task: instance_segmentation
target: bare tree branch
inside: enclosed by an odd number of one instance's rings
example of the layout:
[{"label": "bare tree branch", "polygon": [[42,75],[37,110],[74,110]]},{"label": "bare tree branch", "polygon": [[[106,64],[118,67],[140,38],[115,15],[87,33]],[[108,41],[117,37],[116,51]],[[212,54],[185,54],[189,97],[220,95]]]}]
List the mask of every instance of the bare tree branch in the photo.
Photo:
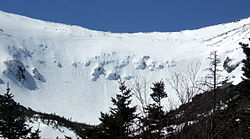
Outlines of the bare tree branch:
[{"label": "bare tree branch", "polygon": [[205,85],[201,82],[205,79],[199,76],[199,72],[201,67],[201,63],[199,62],[194,62],[196,63],[192,63],[188,64],[186,70],[176,71],[172,73],[171,72],[171,77],[167,79],[167,82],[176,93],[181,103],[182,104],[187,103],[191,101],[194,95],[198,94],[205,90]]}]

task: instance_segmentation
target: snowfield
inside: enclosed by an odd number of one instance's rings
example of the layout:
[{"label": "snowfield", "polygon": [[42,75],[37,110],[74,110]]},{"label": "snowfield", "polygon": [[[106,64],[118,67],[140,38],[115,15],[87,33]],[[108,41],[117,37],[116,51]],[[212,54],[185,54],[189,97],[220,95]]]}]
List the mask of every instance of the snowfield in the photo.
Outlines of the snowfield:
[{"label": "snowfield", "polygon": [[[132,86],[134,81],[140,78],[145,78],[147,82],[148,90],[154,81],[164,80],[170,76],[171,72],[178,70],[185,69],[188,64],[194,62],[200,62],[201,66],[200,70],[201,74],[205,74],[209,62],[207,58],[211,51],[217,50],[222,62],[227,61],[227,65],[234,67],[232,71],[223,70],[222,74],[223,78],[227,78],[235,84],[240,83],[242,74],[241,69],[242,66],[241,61],[245,56],[240,47],[239,42],[244,42],[250,38],[250,18],[245,19],[235,22],[208,27],[195,30],[187,30],[179,32],[170,32],[162,33],[158,32],[146,33],[135,33],[131,34],[125,33],[113,33],[90,30],[80,27],[42,21],[0,11],[0,88],[2,95],[5,91],[6,83],[10,83],[11,91],[15,96],[15,100],[25,106],[41,112],[54,113],[78,121],[91,124],[99,124],[98,118],[100,115],[100,111],[107,112],[111,104],[110,98],[118,91],[117,79],[125,80],[128,85]],[[169,97],[178,103],[177,97],[168,85],[166,87],[169,93]]]},{"label": "snowfield", "polygon": [[40,132],[41,131],[39,135],[44,139],[57,139],[55,138],[61,139],[65,139],[65,137],[72,137],[70,138],[75,139],[79,138],[74,132],[69,129],[68,129],[64,127],[57,127],[47,124],[45,124],[39,120],[33,120],[30,122],[26,124],[30,125],[28,126],[33,128],[32,129],[33,132],[39,128]]}]

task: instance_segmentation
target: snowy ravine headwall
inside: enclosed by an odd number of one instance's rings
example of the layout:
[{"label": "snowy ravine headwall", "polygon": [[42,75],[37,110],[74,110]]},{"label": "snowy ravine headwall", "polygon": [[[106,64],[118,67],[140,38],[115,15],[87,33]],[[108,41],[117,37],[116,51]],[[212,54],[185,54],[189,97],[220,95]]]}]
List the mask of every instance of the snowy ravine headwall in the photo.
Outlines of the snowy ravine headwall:
[{"label": "snowy ravine headwall", "polygon": [[[221,68],[223,79],[227,78],[229,82],[236,84],[241,80],[242,73],[241,70],[242,65],[241,61],[244,57],[242,50],[238,44],[247,40],[250,38],[250,19],[244,19],[240,21],[203,28],[196,30],[188,30],[179,32],[165,33],[154,32],[150,33],[135,33],[131,34],[125,33],[121,34],[89,30],[81,27],[47,22],[7,13],[0,11],[0,89],[3,94],[6,87],[5,83],[9,82],[11,86],[11,90],[14,95],[16,100],[25,106],[30,107],[36,110],[51,113],[55,113],[79,121],[94,124],[99,123],[98,118],[101,111],[106,112],[111,105],[110,98],[113,97],[118,90],[118,85],[117,80],[121,79],[125,81],[128,86],[133,87],[133,83],[137,80],[141,79],[146,80],[147,88],[149,92],[153,82],[161,80],[165,81],[175,71],[181,71],[186,68],[188,64],[195,62],[201,63],[199,74],[204,74],[209,62],[207,58],[211,51],[217,50],[222,62]],[[169,93],[169,98],[178,104],[178,100],[176,95],[169,85],[166,84],[166,88]],[[166,105],[169,100],[165,100]]]}]

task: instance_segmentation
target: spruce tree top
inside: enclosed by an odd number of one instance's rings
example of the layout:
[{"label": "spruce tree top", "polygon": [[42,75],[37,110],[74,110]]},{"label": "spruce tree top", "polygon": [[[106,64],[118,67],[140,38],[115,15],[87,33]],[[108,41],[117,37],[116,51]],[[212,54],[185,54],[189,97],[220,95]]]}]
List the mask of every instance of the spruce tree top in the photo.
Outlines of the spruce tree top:
[{"label": "spruce tree top", "polygon": [[153,93],[150,95],[153,100],[158,104],[160,105],[161,98],[162,99],[166,97],[167,97],[167,93],[164,91],[165,87],[165,85],[163,81],[161,81],[159,82],[153,83],[154,86],[150,88],[153,90]]}]

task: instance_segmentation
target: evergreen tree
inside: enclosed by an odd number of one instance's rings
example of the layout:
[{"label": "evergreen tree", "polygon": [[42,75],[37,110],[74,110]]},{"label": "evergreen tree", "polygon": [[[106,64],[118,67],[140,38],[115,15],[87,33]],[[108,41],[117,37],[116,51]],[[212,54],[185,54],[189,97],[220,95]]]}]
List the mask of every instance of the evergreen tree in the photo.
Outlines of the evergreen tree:
[{"label": "evergreen tree", "polygon": [[153,83],[154,87],[151,88],[153,92],[150,96],[151,96],[151,97],[154,101],[154,102],[158,104],[159,108],[161,105],[161,100],[166,97],[167,97],[167,93],[164,91],[165,85],[162,80],[161,82],[160,80],[160,82]]},{"label": "evergreen tree", "polygon": [[111,108],[110,113],[110,114],[105,113],[101,113],[101,117],[99,118],[102,123],[101,124],[101,131],[98,133],[101,134],[102,138],[110,138],[123,139],[132,138],[134,135],[133,127],[132,126],[134,123],[137,116],[137,114],[135,114],[136,110],[136,106],[130,106],[132,101],[131,98],[132,96],[131,89],[129,89],[125,86],[125,82],[119,81],[120,86],[119,87],[120,93],[116,94],[116,98],[112,98],[111,100],[115,108]]},{"label": "evergreen tree", "polygon": [[161,104],[162,99],[167,97],[167,93],[164,90],[165,86],[162,80],[159,82],[153,83],[154,86],[151,88],[153,91],[154,92],[150,95],[154,102],[153,104],[150,104],[145,108],[146,112],[146,116],[142,121],[144,129],[142,134],[142,138],[153,139],[158,139],[163,138],[163,134],[164,125],[166,125],[166,119],[165,121],[163,117],[164,117],[165,113]]},{"label": "evergreen tree", "polygon": [[32,128],[28,128],[27,124],[25,124],[25,122],[26,120],[22,110],[20,109],[19,104],[18,104],[13,100],[13,96],[10,92],[9,85],[7,87],[7,91],[2,97],[1,95],[0,106],[0,135],[5,138],[11,139],[15,139],[26,138],[28,133],[30,133],[31,129]]},{"label": "evergreen tree", "polygon": [[244,54],[245,52],[246,57],[247,58],[242,61],[244,65],[243,65],[242,69],[243,71],[243,75],[244,75],[246,79],[244,80],[250,80],[250,48],[248,46],[250,45],[246,44],[240,42],[239,44],[242,46],[243,50]]},{"label": "evergreen tree", "polygon": [[245,44],[240,42],[239,44],[241,45],[244,53],[245,53],[246,57],[246,58],[242,60],[243,64],[243,65],[242,69],[244,78],[242,78],[243,80],[243,82],[241,82],[241,86],[240,89],[241,95],[246,96],[250,99],[250,93],[249,89],[250,83],[250,49],[248,44]]}]

